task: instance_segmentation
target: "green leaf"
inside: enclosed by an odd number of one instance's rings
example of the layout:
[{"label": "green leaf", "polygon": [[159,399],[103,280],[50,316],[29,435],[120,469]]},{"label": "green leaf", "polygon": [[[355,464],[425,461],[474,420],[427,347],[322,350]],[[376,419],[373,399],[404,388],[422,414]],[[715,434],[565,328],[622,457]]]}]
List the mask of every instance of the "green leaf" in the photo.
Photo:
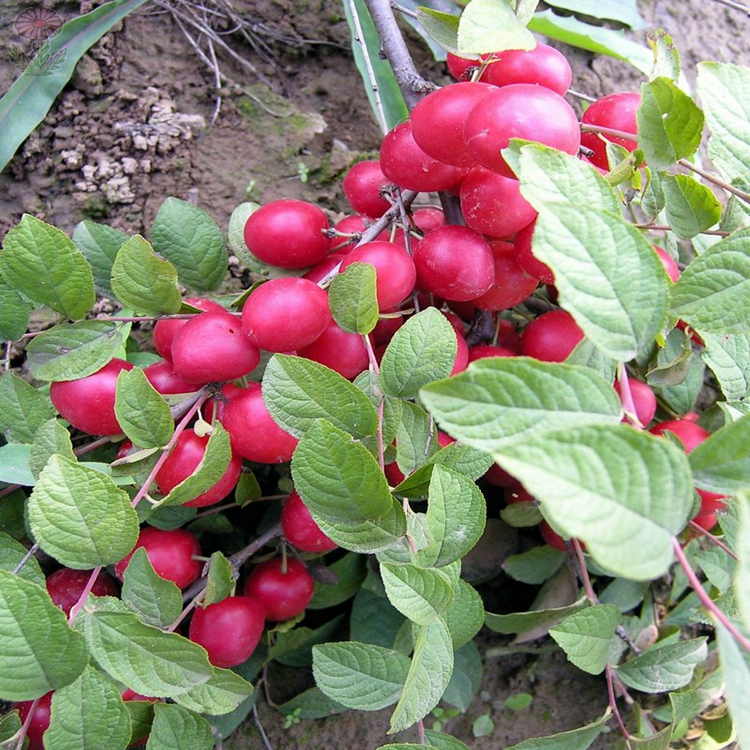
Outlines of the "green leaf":
[{"label": "green leaf", "polygon": [[421,627],[417,636],[410,667],[403,688],[403,692],[393,713],[388,733],[392,734],[403,730],[421,720],[437,705],[449,683],[453,670],[454,657],[453,644],[447,626],[440,618],[434,620],[428,625]]},{"label": "green leaf", "polygon": [[739,522],[733,541],[732,547],[737,553],[737,563],[734,576],[735,592],[738,608],[746,628],[750,622],[750,559],[746,553],[750,547],[750,495],[746,492],[737,493],[736,501],[732,505],[732,510],[737,514]]},{"label": "green leaf", "polygon": [[237,708],[245,699],[253,694],[254,688],[248,681],[234,671],[213,667],[214,672],[209,680],[192,688],[186,692],[176,696],[174,700],[183,707],[200,713],[209,713],[213,715],[225,715]]},{"label": "green leaf", "polygon": [[472,480],[450,469],[435,465],[429,487],[428,506],[425,525],[430,542],[428,547],[419,551],[416,559],[419,565],[441,567],[460,559],[469,552],[479,540],[484,530],[486,519],[486,504],[481,492]]},{"label": "green leaf", "polygon": [[317,687],[313,687],[297,695],[290,700],[278,706],[278,710],[286,716],[295,716],[300,719],[317,719],[326,718],[332,715],[340,713],[346,710],[344,706],[329,698]]},{"label": "green leaf", "polygon": [[633,29],[639,29],[644,27],[645,23],[639,12],[636,0],[553,0],[547,4],[560,9],[583,15],[592,16],[596,18],[616,21]]},{"label": "green leaf", "polygon": [[112,266],[111,286],[114,293],[124,306],[132,308],[137,315],[159,315],[176,313],[181,308],[182,298],[178,283],[177,269],[168,261],[157,256],[150,244],[141,235],[135,235],[122,244]]},{"label": "green leaf", "polygon": [[146,624],[165,629],[174,622],[182,611],[182,597],[180,589],[171,581],[166,580],[155,572],[144,549],[139,547],[131,558],[123,577],[122,599]]},{"label": "green leaf", "polygon": [[263,400],[271,415],[281,428],[297,437],[302,437],[317,419],[325,419],[335,427],[355,437],[363,437],[376,434],[378,421],[376,410],[362,391],[339,374],[319,363],[299,357],[280,354],[275,354],[268,363],[263,380]]},{"label": "green leaf", "polygon": [[419,625],[427,626],[449,608],[453,601],[454,593],[450,577],[444,572],[437,569],[426,569],[407,564],[401,565],[380,562],[380,569],[387,596],[393,606],[406,617]]},{"label": "green leaf", "polygon": [[640,582],[627,580],[622,578],[617,578],[607,585],[599,596],[600,603],[605,604],[611,604],[616,607],[622,612],[627,612],[633,609],[642,602],[649,589],[649,583],[641,581]]},{"label": "green leaf", "polygon": [[129,325],[101,320],[89,320],[71,324],[62,324],[43,332],[34,338],[27,348],[29,371],[35,379],[45,381],[76,380],[95,373],[115,357],[122,346],[129,331]]},{"label": "green leaf", "polygon": [[217,551],[211,554],[209,564],[206,584],[205,595],[202,604],[205,606],[221,601],[232,594],[235,588],[236,582],[236,574],[229,560],[221,552]]},{"label": "green leaf", "polygon": [[75,228],[72,236],[72,240],[74,244],[89,262],[92,268],[95,288],[100,294],[110,297],[114,295],[111,285],[112,266],[120,248],[128,239],[128,235],[109,226],[86,220],[78,223]]},{"label": "green leaf", "polygon": [[650,51],[645,47],[627,38],[623,32],[585,23],[573,17],[556,15],[550,9],[536,14],[527,26],[531,31],[594,53],[607,55],[628,62],[646,75],[650,73],[653,61]]},{"label": "green leaf", "polygon": [[81,635],[68,627],[66,615],[52,603],[45,588],[0,569],[0,630],[3,646],[0,652],[0,694],[5,700],[16,701],[33,700],[52,690],[61,688],[75,681],[88,664],[88,651]]},{"label": "green leaf", "polygon": [[746,332],[722,335],[706,333],[701,331],[701,336],[705,344],[705,348],[701,355],[705,363],[712,371],[717,379],[722,392],[727,401],[739,400],[747,396],[750,392],[750,333]]},{"label": "green leaf", "polygon": [[379,311],[376,294],[376,271],[370,263],[353,263],[342,273],[335,276],[331,282],[328,292],[329,307],[336,323],[345,331],[349,333],[369,334],[378,322]]},{"label": "green leaf", "polygon": [[426,34],[448,52],[458,55],[458,31],[460,19],[458,15],[437,10],[419,5],[416,9],[417,20]]},{"label": "green leaf", "polygon": [[482,665],[482,658],[475,643],[469,641],[456,651],[454,657],[454,668],[452,676],[443,696],[443,700],[465,713],[469,708],[480,688],[483,670]]},{"label": "green leaf", "polygon": [[67,317],[74,319],[81,318],[93,307],[95,299],[92,271],[87,261],[67,236],[60,230],[25,213],[20,223],[10,229],[5,236],[3,249],[0,255],[0,271],[7,282],[35,303],[47,306]]},{"label": "green leaf", "polygon": [[499,633],[506,634],[519,633],[542,627],[550,628],[561,621],[566,617],[590,605],[584,597],[567,606],[538,610],[534,610],[503,615],[487,612],[485,622],[488,628]]},{"label": "green leaf", "polygon": [[275,640],[268,653],[268,659],[277,661],[285,666],[298,667],[311,667],[313,658],[312,650],[315,645],[325,643],[341,636],[342,632],[342,625],[346,615],[342,614],[326,622],[318,628],[298,627],[277,634]]},{"label": "green leaf", "polygon": [[32,307],[30,303],[19,295],[19,293],[0,276],[0,339],[9,340],[15,340],[19,338],[26,332]]},{"label": "green leaf", "polygon": [[410,473],[427,462],[428,458],[436,449],[437,441],[435,435],[434,423],[431,418],[422,407],[412,402],[404,402],[401,412],[401,419],[396,434],[396,458],[399,469],[405,474]]},{"label": "green leaf", "polygon": [[0,130],[4,135],[0,148],[0,170],[4,169],[22,143],[43,120],[55,99],[69,80],[79,59],[108,31],[126,15],[143,4],[146,0],[115,0],[66,23],[43,44],[35,58],[28,67],[18,78],[0,101]]},{"label": "green leaf", "polygon": [[144,448],[164,447],[168,444],[174,432],[174,419],[167,403],[162,395],[156,391],[140,368],[134,368],[128,371],[124,370],[118,374],[115,404],[115,415],[122,430],[135,445]]},{"label": "green leaf", "polygon": [[637,113],[638,147],[643,150],[647,162],[652,169],[665,170],[681,159],[691,157],[697,150],[700,144],[704,120],[702,112],[688,95],[678,88],[676,84],[666,78],[657,78],[641,85],[641,105]]},{"label": "green leaf", "polygon": [[209,680],[214,673],[203,648],[180,636],[142,623],[136,614],[100,611],[82,614],[86,638],[93,657],[103,670],[138,693],[148,696],[174,698]]},{"label": "green leaf", "polygon": [[389,649],[395,642],[397,634],[405,622],[405,617],[395,610],[384,595],[376,595],[363,586],[358,592],[353,602],[350,620],[350,638],[363,643],[369,643]]},{"label": "green leaf", "polygon": [[33,534],[42,549],[65,566],[77,569],[90,569],[115,563],[127,555],[136,543],[138,534],[138,520],[127,493],[117,488],[112,479],[101,473],[58,455],[53,455],[40,475],[28,504],[28,519]]},{"label": "green leaf", "polygon": [[705,636],[659,647],[652,648],[617,668],[617,673],[626,685],[642,692],[653,693],[661,693],[678,689],[688,684],[692,679],[695,668],[706,660],[708,653]]},{"label": "green leaf", "polygon": [[[686,363],[686,372],[682,381],[676,384],[660,387],[655,385],[654,390],[659,400],[663,402],[666,407],[681,415],[686,414],[693,409],[703,387],[704,381],[705,367],[698,353],[691,350]],[[665,349],[670,346],[672,335],[676,332],[681,336],[685,335],[677,329],[673,330],[667,338],[667,345]],[[649,384],[652,378],[649,374]]]},{"label": "green leaf", "polygon": [[211,727],[207,720],[192,711],[177,705],[157,703],[154,706],[154,719],[146,746],[146,750],[172,750],[176,748],[183,750],[214,750],[214,739]]},{"label": "green leaf", "polygon": [[425,737],[430,746],[443,750],[469,750],[468,746],[456,738],[446,734],[425,728]]},{"label": "green leaf", "polygon": [[[11,750],[9,749],[16,744],[17,737],[22,725],[17,711],[13,711],[3,716],[0,720],[0,748]],[[7,739],[12,741],[11,745],[6,744]]]},{"label": "green leaf", "polygon": [[227,470],[232,457],[231,445],[229,435],[219,422],[214,422],[213,431],[206,445],[204,455],[193,474],[188,477],[172,489],[159,503],[159,507],[183,504],[197,497],[215,486]]},{"label": "green leaf", "polygon": [[528,739],[514,745],[505,748],[505,750],[586,750],[606,728],[606,723],[611,718],[608,710],[601,718],[581,728],[559,733],[553,735]]},{"label": "green leaf", "polygon": [[443,613],[442,618],[449,630],[453,644],[454,649],[459,649],[472,640],[481,629],[485,619],[485,611],[482,598],[472,586],[460,578],[454,585],[454,596],[452,605]]},{"label": "green leaf", "polygon": [[530,50],[536,46],[536,41],[531,33],[517,18],[507,0],[471,0],[462,13],[458,28],[458,50],[460,54],[473,53],[481,54],[512,49]]},{"label": "green leaf", "polygon": [[0,481],[9,484],[17,484],[25,486],[33,486],[35,482],[35,478],[30,469],[30,446],[26,444],[11,443],[0,447]]},{"label": "green leaf", "polygon": [[167,259],[178,271],[180,283],[200,292],[205,292],[217,289],[227,272],[227,251],[223,236],[219,228],[205,211],[185,201],[170,197],[163,202],[154,220],[151,231],[151,242],[157,253]]},{"label": "green leaf", "polygon": [[56,691],[53,695],[50,726],[43,736],[46,750],[79,750],[83,748],[106,748],[110,750],[125,750],[131,742],[131,722],[130,715],[117,687],[96,669],[88,665],[79,678],[71,684]]},{"label": "green leaf", "polygon": [[8,370],[0,378],[0,429],[9,441],[27,443],[32,442],[37,431],[43,424],[54,417],[55,412],[49,400],[48,396]]},{"label": "green leaf", "polygon": [[526,584],[538,585],[543,583],[550,578],[559,570],[566,558],[566,554],[547,545],[543,545],[519,554],[515,554],[508,557],[503,564],[503,570],[514,579]]},{"label": "green leaf", "polygon": [[[380,40],[377,30],[364,0],[354,0],[343,5],[350,31],[353,55],[372,109],[384,132],[393,128],[408,117],[409,112],[390,64],[380,56]],[[378,97],[382,105],[382,116],[376,98],[368,69],[368,62],[372,68],[377,87]],[[367,51],[367,61],[363,52],[363,44]],[[352,14],[356,14],[357,25]],[[363,41],[358,40],[363,36]]]},{"label": "green leaf", "polygon": [[555,204],[554,208],[542,209],[536,222],[532,244],[534,255],[553,269],[562,307],[571,313],[588,338],[604,353],[618,361],[628,361],[651,343],[666,319],[669,282],[651,245],[638,230],[618,216],[584,205]]},{"label": "green leaf", "polygon": [[722,206],[711,189],[687,175],[664,175],[662,179],[662,187],[664,191],[666,202],[666,213],[667,221],[676,235],[682,239],[690,239],[705,230],[709,229],[717,223],[721,217]]},{"label": "green leaf", "polygon": [[538,525],[543,519],[541,512],[538,505],[526,502],[517,502],[509,505],[500,511],[500,518],[508,525],[517,528],[526,528]]},{"label": "green leaf", "polygon": [[589,423],[606,422],[619,423],[621,412],[621,404],[613,388],[594,372],[587,368],[556,363],[547,363],[524,357],[486,359],[475,362],[465,371],[450,379],[428,385],[421,390],[420,398],[446,432],[473,447],[488,452],[534,435]]},{"label": "green leaf", "polygon": [[398,700],[410,669],[410,660],[404,654],[374,645],[352,642],[320,644],[313,648],[313,672],[317,686],[330,698],[349,708],[367,711],[379,710],[393,704]]},{"label": "green leaf", "polygon": [[38,479],[41,472],[51,456],[57,454],[74,461],[76,460],[69,431],[56,419],[50,419],[41,426],[37,431],[30,449],[29,465],[34,477]]},{"label": "green leaf", "polygon": [[366,559],[362,555],[346,554],[327,568],[336,576],[335,584],[322,583],[316,580],[313,598],[308,605],[308,609],[323,609],[340,604],[355,596],[367,574],[367,566]]},{"label": "green leaf", "polygon": [[[37,560],[33,555],[29,557],[27,549],[20,543],[4,532],[0,532],[0,569],[16,574],[25,580],[29,581],[43,587],[45,586],[45,577]],[[25,559],[23,567],[16,573],[14,569]]]},{"label": "green leaf", "polygon": [[[375,409],[379,411],[379,405],[382,400],[383,408],[382,424],[381,428],[383,444],[388,445],[393,442],[398,428],[401,422],[401,416],[404,402],[396,397],[385,396],[380,387],[380,377],[368,369],[362,373],[353,381],[355,386],[365,394]],[[377,449],[371,445],[373,452]]]},{"label": "green leaf", "polygon": [[671,81],[679,81],[681,69],[680,55],[672,37],[662,29],[647,32],[647,41],[653,52],[654,62],[652,70],[649,76],[649,80],[664,78]]},{"label": "green leaf", "polygon": [[747,746],[750,741],[750,726],[746,720],[750,713],[750,662],[746,651],[738,644],[730,633],[720,622],[716,621],[715,625],[725,691],[726,701],[737,731],[737,738],[739,746]]},{"label": "green leaf", "polygon": [[537,210],[552,204],[560,204],[584,205],[615,213],[620,213],[620,203],[614,191],[599,172],[576,157],[541,144],[525,142],[512,138],[509,148],[503,150],[503,155],[518,151],[518,167],[513,169],[519,174],[522,195]]},{"label": "green leaf", "polygon": [[750,416],[744,416],[737,421],[724,426],[690,452],[689,459],[695,482],[701,488],[714,492],[730,494],[738,490],[750,488]]},{"label": "green leaf", "polygon": [[456,334],[447,318],[435,308],[431,307],[415,315],[405,322],[392,338],[382,358],[380,369],[380,382],[384,394],[408,399],[415,397],[421,387],[435,380],[449,376],[455,361],[457,346]]},{"label": "green leaf", "polygon": [[520,480],[528,491],[541,500],[544,514],[563,534],[583,540],[594,559],[607,569],[625,578],[643,580],[662,576],[672,562],[672,540],[685,526],[692,504],[691,476],[685,454],[675,445],[624,425],[610,426],[588,426],[540,436],[499,449],[494,455],[499,464]]},{"label": "green leaf", "polygon": [[360,443],[353,441],[351,437],[323,419],[314,422],[299,442],[292,459],[292,474],[295,486],[316,522],[324,521],[349,525],[359,524],[367,520],[373,521],[389,512],[393,502],[385,478],[372,454]]},{"label": "green leaf", "polygon": [[568,660],[580,669],[590,674],[600,674],[606,667],[609,655],[610,643],[621,618],[621,614],[617,608],[611,605],[602,604],[586,608],[570,615],[549,631],[554,640],[559,644],[566,654]]},{"label": "green leaf", "polygon": [[747,332],[747,321],[750,317],[750,228],[736,232],[709,248],[689,264],[673,288],[670,314],[683,320],[693,328],[710,333],[730,334]]},{"label": "green leaf", "polygon": [[709,158],[724,178],[730,182],[736,179],[745,180],[750,169],[750,78],[750,70],[743,66],[714,62],[700,62],[698,66],[697,91],[703,106],[708,127],[712,133],[708,143]]}]

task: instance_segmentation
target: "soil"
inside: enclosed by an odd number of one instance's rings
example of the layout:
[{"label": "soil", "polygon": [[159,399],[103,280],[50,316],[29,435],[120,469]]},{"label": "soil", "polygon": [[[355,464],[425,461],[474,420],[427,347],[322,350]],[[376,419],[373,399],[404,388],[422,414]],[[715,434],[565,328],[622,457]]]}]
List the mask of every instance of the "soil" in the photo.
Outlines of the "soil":
[{"label": "soil", "polygon": [[[249,66],[219,49],[217,56],[224,79],[218,111],[214,72],[200,58],[172,15],[149,3],[123,21],[82,59],[74,77],[43,122],[0,177],[0,237],[27,211],[69,232],[86,217],[134,233],[146,233],[162,200],[171,195],[197,203],[224,228],[234,207],[245,200],[262,202],[283,197],[313,201],[335,214],[347,210],[337,180],[351,162],[378,150],[380,134],[362,91],[362,84],[350,54],[348,28],[339,3],[328,0],[235,0],[232,7],[251,24],[247,39],[231,33],[222,38]],[[601,716],[607,704],[605,682],[570,667],[560,652],[506,655],[485,660],[481,691],[466,712],[448,720],[444,728],[477,749],[500,748],[531,737],[578,727]],[[649,29],[663,27],[675,38],[688,79],[694,81],[694,63],[707,58],[749,64],[750,18],[719,4],[697,0],[640,2]],[[390,711],[338,715],[323,720],[305,721],[286,729],[281,716],[259,700],[259,715],[273,748],[374,748],[393,740],[386,735]],[[593,96],[637,87],[643,76],[624,62],[566,49],[574,69],[574,89]],[[5,1],[0,9],[0,50],[24,44],[13,23],[28,2]],[[437,84],[448,83],[442,64],[434,62],[417,39],[410,39],[419,68]],[[263,748],[256,728],[249,722],[223,745],[233,750]],[[66,20],[92,7],[90,1],[46,0],[38,3]],[[294,687],[288,674],[271,675],[271,691],[276,701],[287,699]],[[0,92],[6,91],[19,72],[7,54],[0,61]],[[472,723],[486,713],[496,725],[491,737],[473,738]],[[514,712],[504,700],[520,692],[532,695],[531,706]],[[507,640],[488,632],[482,636],[482,652]],[[413,730],[397,740],[417,742]],[[513,602],[503,602],[506,611],[513,611]],[[611,744],[606,736],[598,744]]]}]

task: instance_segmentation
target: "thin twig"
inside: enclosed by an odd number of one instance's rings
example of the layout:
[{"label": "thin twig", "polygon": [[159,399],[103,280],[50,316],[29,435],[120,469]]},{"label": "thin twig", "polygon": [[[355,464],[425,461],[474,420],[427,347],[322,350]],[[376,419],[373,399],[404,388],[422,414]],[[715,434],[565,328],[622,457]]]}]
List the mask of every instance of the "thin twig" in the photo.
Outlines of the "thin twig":
[{"label": "thin twig", "polygon": [[631,747],[629,742],[630,734],[623,720],[616,703],[616,699],[613,682],[613,674],[611,666],[607,663],[606,668],[606,677],[608,692],[609,705],[612,711],[622,735],[628,748]]},{"label": "thin twig", "polygon": [[679,159],[678,164],[688,170],[698,174],[708,181],[743,200],[750,203],[750,193],[743,191],[718,177],[696,166],[685,159]]},{"label": "thin twig", "polygon": [[39,544],[35,542],[29,549],[24,556],[15,567],[12,572],[15,575],[19,573],[39,548]]},{"label": "thin twig", "polygon": [[[666,225],[657,225],[646,223],[635,223],[633,226],[638,229],[643,229],[651,231],[674,231],[673,227]],[[707,230],[699,232],[699,234],[723,237],[729,236],[730,232],[717,230]]]},{"label": "thin twig", "polygon": [[712,543],[727,553],[731,557],[736,560],[738,560],[737,555],[717,537],[693,521],[689,521],[689,526],[695,531],[699,533],[706,538]]},{"label": "thin twig", "polygon": [[734,0],[713,0],[716,2],[729,8],[743,12],[746,16],[750,17],[750,8],[747,6]]},{"label": "thin twig", "polygon": [[267,736],[260,720],[257,708],[257,705],[253,705],[252,710],[253,721],[260,735],[265,750],[274,750]]}]

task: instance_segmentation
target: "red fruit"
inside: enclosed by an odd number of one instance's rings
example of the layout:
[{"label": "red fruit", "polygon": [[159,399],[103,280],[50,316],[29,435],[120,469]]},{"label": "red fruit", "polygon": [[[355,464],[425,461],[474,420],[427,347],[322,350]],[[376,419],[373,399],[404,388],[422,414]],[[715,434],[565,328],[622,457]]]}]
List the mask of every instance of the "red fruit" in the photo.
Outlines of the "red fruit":
[{"label": "red fruit", "polygon": [[410,120],[398,125],[385,136],[381,144],[380,155],[381,169],[387,178],[403,188],[421,192],[432,192],[450,188],[458,183],[466,172],[462,169],[439,161],[424,152],[417,144],[412,135],[412,126]]},{"label": "red fruit", "polygon": [[310,280],[298,278],[278,278],[269,281],[254,290],[244,304],[242,314],[242,327],[249,338],[262,349],[271,352],[289,352],[307,346],[317,339],[332,320],[326,292]]},{"label": "red fruit", "polygon": [[[334,270],[345,257],[345,252],[336,252],[331,254],[311,268],[302,278],[309,280],[317,284],[323,279],[330,276]],[[338,238],[339,242],[343,242],[343,238]]]},{"label": "red fruit", "polygon": [[352,208],[360,214],[374,218],[382,216],[391,206],[390,202],[382,196],[382,191],[389,183],[381,169],[379,161],[375,160],[360,161],[351,167],[342,181],[342,189]]},{"label": "red fruit", "polygon": [[477,345],[469,349],[469,362],[473,362],[485,358],[508,357],[513,357],[517,356],[516,352],[510,350],[499,346],[487,345]]},{"label": "red fruit", "polygon": [[362,336],[357,334],[347,333],[338,326],[335,321],[331,321],[328,326],[318,338],[308,346],[297,350],[298,356],[318,362],[334,370],[347,379],[353,379],[362,372],[367,369],[369,362],[367,350]]},{"label": "red fruit", "polygon": [[320,261],[329,253],[330,241],[324,232],[329,226],[326,214],[315,205],[297,200],[276,200],[263,206],[251,214],[245,226],[244,233],[245,243],[252,254],[265,263],[284,268],[296,269],[311,266]]},{"label": "red fruit", "polygon": [[138,540],[131,553],[115,565],[115,572],[121,581],[133,553],[140,547],[144,548],[154,570],[162,577],[173,582],[181,589],[185,589],[200,576],[203,565],[201,561],[193,559],[201,554],[200,545],[197,538],[191,533],[183,529],[163,530],[148,526],[141,529]]},{"label": "red fruit", "polygon": [[361,262],[368,263],[376,269],[376,279],[377,299],[380,310],[388,309],[396,306],[413,291],[416,280],[416,272],[413,260],[404,249],[390,242],[376,241],[361,245],[348,253],[341,265],[340,272],[344,271],[348,266],[355,262]]},{"label": "red fruit", "polygon": [[53,382],[50,388],[50,398],[58,413],[78,430],[91,435],[116,435],[122,432],[115,415],[114,409],[117,377],[122,370],[132,370],[133,364],[120,359],[113,359],[94,374],[75,380]]},{"label": "red fruit", "polygon": [[519,264],[513,252],[507,252],[506,247],[509,243],[498,241],[492,243],[494,269],[493,278],[493,283],[487,292],[472,301],[477,309],[497,311],[511,308],[519,304],[532,294],[538,285],[538,280],[533,276],[528,274]]},{"label": "red fruit", "polygon": [[[173,340],[178,331],[187,323],[190,318],[180,319],[174,319],[168,318],[157,321],[154,327],[153,334],[153,343],[156,350],[164,359],[171,360],[171,349]],[[185,298],[184,302],[202,310],[207,312],[228,313],[221,305],[211,300],[202,298]]]},{"label": "red fruit", "polygon": [[[32,717],[28,726],[26,736],[29,742],[27,750],[44,750],[43,736],[50,724],[51,712],[51,703],[53,692],[51,691],[40,697],[34,710]],[[25,723],[34,701],[17,702],[15,705],[19,712],[21,723]]]},{"label": "red fruit", "polygon": [[703,515],[717,512],[725,509],[727,496],[700,489],[696,489],[701,499],[701,506],[699,511],[699,515]]},{"label": "red fruit", "polygon": [[[657,407],[657,402],[656,397],[652,389],[645,383],[641,381],[633,379],[629,379],[628,384],[638,420],[644,428],[653,420]],[[622,393],[620,383],[616,381],[614,387],[622,401]],[[622,420],[627,422],[627,417]]]},{"label": "red fruit", "polygon": [[[46,578],[46,588],[53,602],[57,606],[68,616],[72,608],[79,600],[82,593],[87,585],[93,571],[89,570],[75,570],[67,568],[61,568]],[[119,589],[113,580],[104,572],[100,572],[91,590],[95,596],[107,596],[118,597]]]},{"label": "red fruit", "polygon": [[[641,95],[637,92],[620,92],[603,97],[590,105],[584,113],[581,119],[581,124],[598,126],[637,135],[637,121],[636,114],[641,102]],[[637,141],[625,138],[606,136],[592,132],[584,132],[581,137],[581,145],[593,151],[593,155],[589,156],[589,160],[600,169],[609,170],[609,165],[606,153],[606,140],[620,145],[632,153],[637,147]]]},{"label": "red fruit", "polygon": [[[380,346],[389,342],[395,333],[403,324],[405,319],[402,314],[392,318],[380,318],[370,335],[374,346]],[[397,312],[399,308],[394,308],[382,311],[384,313],[390,313]]]},{"label": "red fruit", "polygon": [[208,312],[197,316],[189,321],[176,335],[172,347],[172,356],[175,372],[184,380],[198,384],[205,384],[210,382],[232,380],[247,375],[256,367],[260,360],[260,352],[257,346],[247,338],[243,330],[241,321],[234,316]]},{"label": "red fruit", "polygon": [[284,501],[281,516],[282,531],[286,539],[299,550],[312,553],[324,553],[336,548],[338,545],[325,535],[314,520],[298,493],[294,490]]},{"label": "red fruit", "polygon": [[650,429],[651,434],[662,435],[668,431],[680,440],[684,447],[685,452],[689,453],[696,447],[710,436],[709,432],[694,422],[689,420],[682,419],[680,420],[670,420],[659,423]]},{"label": "red fruit", "polygon": [[[360,234],[368,228],[364,216],[356,215],[346,216],[334,225],[334,229],[343,234]],[[350,250],[356,242],[358,238],[334,237],[330,240],[330,250],[344,254]]]},{"label": "red fruit", "polygon": [[395,487],[405,480],[405,476],[398,467],[396,460],[391,463],[385,465],[384,470],[385,475],[390,487]]},{"label": "red fruit", "polygon": [[561,310],[544,313],[527,325],[521,335],[522,354],[544,361],[553,362],[562,362],[568,357],[575,347],[584,337],[583,332],[569,313]]},{"label": "red fruit", "polygon": [[419,102],[411,114],[412,131],[413,137],[419,147],[431,157],[445,163],[460,167],[474,167],[477,161],[469,154],[463,136],[463,128],[469,111],[494,89],[490,84],[468,82],[450,85],[430,93]]},{"label": "red fruit", "polygon": [[517,479],[508,473],[497,464],[493,464],[482,477],[490,484],[494,486],[506,488],[517,488],[521,486]]},{"label": "red fruit", "polygon": [[481,59],[476,59],[464,58],[450,52],[448,52],[446,58],[447,67],[451,75],[458,81],[469,81],[472,70],[478,69],[482,61],[492,56],[493,52],[481,55]]},{"label": "red fruit", "polygon": [[488,242],[478,233],[469,228],[455,225],[446,225],[432,231],[423,238],[413,256],[414,263],[417,273],[417,283],[420,288],[449,300],[467,301],[472,300],[485,293],[494,281],[494,268],[492,251]]},{"label": "red fruit", "polygon": [[[197,435],[193,429],[185,429],[179,436],[175,445],[166,460],[157,473],[155,479],[161,493],[165,495],[195,472],[204,456],[209,437]],[[213,487],[183,505],[190,507],[202,507],[214,504],[225,498],[235,488],[241,472],[242,461],[239,456],[233,455],[227,468],[222,476]]]},{"label": "red fruit", "polygon": [[506,488],[504,495],[505,502],[509,505],[520,502],[531,502],[536,498],[522,487],[517,486]]},{"label": "red fruit", "polygon": [[520,337],[513,324],[509,321],[504,319],[500,319],[497,328],[496,344],[517,354],[521,354],[521,342]]},{"label": "red fruit", "polygon": [[233,452],[244,458],[259,463],[282,463],[290,460],[299,440],[279,427],[272,418],[263,401],[261,383],[251,383],[248,387],[231,399],[224,409],[223,424],[230,436]]},{"label": "red fruit", "polygon": [[258,564],[245,583],[244,594],[256,600],[265,610],[267,619],[273,621],[283,621],[295,617],[303,612],[312,598],[314,591],[314,581],[302,562],[293,558],[286,558],[286,571],[283,570],[283,557],[276,557]]},{"label": "red fruit", "polygon": [[413,220],[418,229],[425,234],[445,224],[445,216],[441,209],[430,207],[417,209],[413,213]]},{"label": "red fruit", "polygon": [[662,263],[665,271],[672,282],[676,283],[680,277],[681,272],[675,260],[663,249],[657,246],[653,246],[654,249]]},{"label": "red fruit", "polygon": [[539,525],[542,538],[547,544],[557,550],[565,552],[567,549],[565,539],[552,529],[546,521],[542,520]]},{"label": "red fruit", "polygon": [[196,384],[188,382],[175,373],[173,363],[168,360],[162,360],[144,368],[144,373],[151,384],[158,392],[164,395],[176,394],[195,392],[198,388]]},{"label": "red fruit", "polygon": [[570,154],[577,154],[581,140],[578,120],[572,108],[562,96],[547,88],[530,84],[513,84],[499,88],[488,94],[469,112],[464,129],[464,137],[469,152],[478,163],[507,177],[515,176],[499,152],[507,146],[512,137],[538,142]]},{"label": "red fruit", "polygon": [[215,666],[222,668],[230,668],[246,661],[252,654],[260,641],[265,623],[265,613],[261,604],[246,596],[231,596],[202,608],[198,607],[193,613],[189,629],[189,639],[205,648],[210,662]]},{"label": "red fruit", "polygon": [[523,83],[539,85],[552,90],[561,96],[565,95],[569,88],[572,80],[572,70],[567,60],[563,54],[549,45],[538,42],[536,48],[529,50],[506,50],[494,53],[492,60],[481,79],[495,86],[504,86]]},{"label": "red fruit", "polygon": [[479,167],[470,171],[461,183],[460,189],[461,207],[467,226],[482,234],[497,238],[507,237],[522,229],[536,218],[537,213],[520,193],[520,185],[518,181]]},{"label": "red fruit", "polygon": [[457,352],[453,367],[450,374],[452,376],[461,372],[467,368],[469,361],[469,348],[465,338],[463,336],[456,332],[457,346]]},{"label": "red fruit", "polygon": [[715,512],[709,513],[703,513],[701,512],[692,519],[693,523],[706,531],[711,531],[717,522],[717,515]]},{"label": "red fruit", "polygon": [[515,240],[515,246],[516,258],[519,264],[527,273],[536,278],[542,283],[550,285],[554,283],[554,275],[552,271],[548,266],[537,259],[532,252],[532,242],[536,219],[517,232]]}]

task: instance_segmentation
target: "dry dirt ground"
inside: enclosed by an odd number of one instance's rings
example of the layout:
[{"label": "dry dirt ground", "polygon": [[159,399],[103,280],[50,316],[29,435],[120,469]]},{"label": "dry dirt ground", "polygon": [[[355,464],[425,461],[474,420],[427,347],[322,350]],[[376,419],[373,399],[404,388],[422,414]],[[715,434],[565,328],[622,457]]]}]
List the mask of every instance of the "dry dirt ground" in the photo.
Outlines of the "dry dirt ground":
[{"label": "dry dirt ground", "polygon": [[[337,0],[234,0],[235,10],[253,23],[250,41],[227,36],[228,43],[257,69],[254,74],[223,52],[218,59],[226,80],[216,121],[215,79],[170,15],[149,3],[102,40],[80,64],[74,78],[44,122],[0,177],[0,237],[27,211],[70,232],[79,220],[90,217],[130,232],[146,233],[162,200],[172,195],[194,201],[225,227],[233,207],[247,199],[263,202],[282,197],[310,200],[335,213],[345,209],[337,179],[354,158],[377,150],[380,136],[369,109],[349,49],[348,30]],[[574,728],[598,717],[606,706],[605,682],[570,668],[559,654],[505,656],[486,660],[482,690],[467,712],[450,720],[445,727],[478,750],[501,748],[528,737]],[[650,28],[663,27],[675,37],[688,77],[694,79],[694,64],[703,58],[749,64],[750,19],[709,0],[644,0],[640,6]],[[279,715],[259,700],[259,715],[274,748],[346,748],[369,750],[387,742],[388,710],[365,715],[347,714],[285,728]],[[594,96],[637,87],[642,76],[625,63],[573,51],[574,88]],[[20,11],[34,3],[5,0],[0,7],[0,93],[6,91],[18,72],[4,51],[21,42],[13,24]],[[448,83],[443,66],[433,61],[416,40],[412,40],[416,58],[425,75],[439,83]],[[91,2],[41,0],[36,6],[52,9],[64,20],[90,8]],[[249,722],[224,746],[236,750],[262,747],[256,728]],[[496,727],[492,737],[473,739],[472,722],[483,713],[490,715]],[[271,692],[276,701],[289,698],[288,674],[271,675]],[[517,712],[505,707],[505,699],[520,692],[532,695],[531,706]],[[482,639],[483,650],[504,642],[500,637],[487,633]],[[487,595],[496,596],[505,584],[498,578]],[[407,733],[400,741],[416,741],[416,733]],[[505,600],[501,606],[511,612],[515,602]]]}]

